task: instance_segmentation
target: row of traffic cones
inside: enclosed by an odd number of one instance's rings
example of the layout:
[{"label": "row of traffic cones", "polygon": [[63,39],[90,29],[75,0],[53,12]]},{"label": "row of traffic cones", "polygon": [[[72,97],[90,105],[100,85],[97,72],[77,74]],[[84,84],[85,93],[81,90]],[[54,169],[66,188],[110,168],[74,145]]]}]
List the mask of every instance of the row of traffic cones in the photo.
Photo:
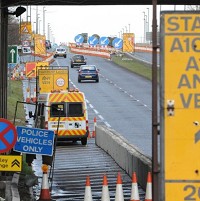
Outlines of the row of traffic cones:
[{"label": "row of traffic cones", "polygon": [[27,91],[26,96],[26,102],[28,103],[32,102],[35,103],[37,99],[36,94],[36,88],[34,88],[34,90],[33,95],[30,95],[30,89],[28,86],[26,93]]},{"label": "row of traffic cones", "polygon": [[[133,172],[132,177],[132,181],[131,196],[130,201],[140,201],[138,187],[136,174],[137,173]],[[121,175],[122,174],[118,173],[117,178],[116,190],[115,197],[115,201],[124,201],[124,197],[123,192]],[[103,178],[102,192],[101,201],[110,201],[110,197],[109,193],[107,177],[108,176],[104,175]],[[152,181],[151,174],[149,171],[147,179],[146,193],[145,197],[145,201],[152,201]],[[85,194],[84,197],[84,201],[93,201],[92,196],[92,194],[90,182],[90,178],[88,175],[86,178]]]},{"label": "row of traffic cones", "polygon": [[[42,168],[43,174],[41,191],[39,200],[37,201],[52,201],[50,192],[49,188],[48,179],[48,167],[47,165],[43,165]],[[140,201],[138,187],[136,174],[134,171],[132,175],[132,179],[131,196],[130,201]],[[124,201],[124,196],[123,194],[122,181],[121,175],[118,171],[116,186],[115,201]],[[103,178],[102,192],[101,201],[110,201],[110,197],[109,193],[107,177],[108,176],[104,175]],[[145,201],[152,201],[152,183],[151,174],[149,171],[147,179],[146,193],[145,197]],[[91,186],[90,182],[90,178],[88,175],[86,178],[85,194],[84,197],[84,201],[93,201],[92,196]]]}]

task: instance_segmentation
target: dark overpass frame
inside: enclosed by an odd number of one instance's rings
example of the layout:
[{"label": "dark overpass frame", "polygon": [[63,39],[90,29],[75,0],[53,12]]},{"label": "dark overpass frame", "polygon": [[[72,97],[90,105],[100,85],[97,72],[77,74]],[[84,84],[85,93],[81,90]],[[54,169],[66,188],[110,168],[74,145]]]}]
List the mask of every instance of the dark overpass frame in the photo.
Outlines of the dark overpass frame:
[{"label": "dark overpass frame", "polygon": [[199,5],[199,1],[195,0],[0,0],[0,62],[0,118],[7,118],[7,56],[7,41],[8,19],[8,7],[16,6],[41,5],[80,5],[78,6],[85,5],[152,5],[153,9],[152,32],[153,32],[152,37],[153,44],[152,65],[152,185],[152,195],[153,201],[159,201],[158,191],[159,193],[159,177],[158,154],[158,127],[159,125],[157,112],[157,49],[157,22],[156,15],[157,5]]}]

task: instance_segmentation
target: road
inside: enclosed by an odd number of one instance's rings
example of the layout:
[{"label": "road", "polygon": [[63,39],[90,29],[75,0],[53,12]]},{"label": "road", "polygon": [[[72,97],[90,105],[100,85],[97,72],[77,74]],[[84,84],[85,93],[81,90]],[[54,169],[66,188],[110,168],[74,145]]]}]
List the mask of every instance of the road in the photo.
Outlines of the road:
[{"label": "road", "polygon": [[[84,92],[86,97],[89,109],[94,112],[88,116],[92,116],[89,120],[91,122],[93,120],[93,116],[97,116],[97,123],[103,123],[112,128],[129,140],[129,142],[133,144],[139,148],[141,152],[151,157],[151,95],[151,82],[141,77],[131,73],[125,69],[121,68],[114,64],[109,60],[91,56],[87,56],[87,64],[96,64],[100,71],[100,83],[86,82],[78,83],[77,76],[77,68],[70,68],[70,81],[71,85],[75,87]],[[67,59],[57,58],[55,62],[51,65],[66,66],[70,66],[69,64],[71,55],[69,53]]]},{"label": "road", "polygon": [[[100,71],[100,83],[86,82],[78,83],[77,74],[77,68],[70,69],[70,87],[74,87],[78,88],[85,93],[87,101],[89,116],[89,120],[90,130],[93,131],[93,120],[95,116],[97,119],[97,124],[104,124],[112,128],[129,140],[129,142],[137,146],[143,152],[147,155],[151,155],[151,82],[133,74],[117,66],[108,60],[100,58],[87,56],[88,64],[96,64]],[[84,194],[85,177],[89,174],[92,182],[95,186],[94,199],[99,199],[101,188],[101,177],[106,172],[109,177],[109,183],[111,194],[111,200],[114,200],[116,180],[116,173],[121,172],[123,177],[125,200],[130,200],[130,185],[131,181],[127,174],[115,164],[113,160],[104,152],[96,147],[93,141],[89,140],[87,148],[82,146],[78,143],[74,145],[66,145],[62,147],[58,146],[56,150],[55,166],[54,172],[52,197],[58,200],[76,198],[78,201]],[[41,170],[41,157],[37,154],[37,160],[34,161],[33,166],[36,175],[40,177],[39,186],[36,186],[36,196],[39,196],[42,175]],[[57,58],[55,62],[51,65],[58,66],[69,66],[71,54],[69,54],[67,59],[61,58]],[[33,80],[29,83],[32,90],[35,85],[35,80]],[[27,105],[28,110],[34,111],[34,105]],[[72,189],[67,185],[72,182],[77,187]],[[140,199],[144,198],[144,193],[140,187]],[[24,79],[24,92],[28,84],[28,81]],[[77,197],[73,193],[78,190]],[[71,164],[70,161],[74,161],[76,162]]]}]

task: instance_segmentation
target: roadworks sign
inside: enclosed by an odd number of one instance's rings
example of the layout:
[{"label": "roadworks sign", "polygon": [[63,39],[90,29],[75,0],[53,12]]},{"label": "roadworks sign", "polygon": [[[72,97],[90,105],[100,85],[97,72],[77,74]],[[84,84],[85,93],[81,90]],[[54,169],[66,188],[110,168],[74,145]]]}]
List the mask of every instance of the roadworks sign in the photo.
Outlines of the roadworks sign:
[{"label": "roadworks sign", "polygon": [[60,90],[60,91],[64,90],[68,90],[69,88],[69,74],[68,68],[66,69],[45,69],[47,70],[43,69],[39,70],[39,87],[40,93],[48,93],[52,91],[53,90]]},{"label": "roadworks sign", "polygon": [[0,171],[14,171],[18,172],[22,170],[22,155],[16,156],[15,154],[14,156],[10,155],[0,155]]}]

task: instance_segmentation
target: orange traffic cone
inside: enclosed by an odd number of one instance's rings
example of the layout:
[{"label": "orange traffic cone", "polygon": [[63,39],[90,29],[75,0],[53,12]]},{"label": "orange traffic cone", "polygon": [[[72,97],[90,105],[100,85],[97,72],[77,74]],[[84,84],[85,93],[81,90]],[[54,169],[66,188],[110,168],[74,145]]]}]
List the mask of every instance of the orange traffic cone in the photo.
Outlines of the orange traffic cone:
[{"label": "orange traffic cone", "polygon": [[132,184],[131,197],[131,201],[140,201],[139,197],[138,186],[137,181],[136,172],[133,172],[132,177]]},{"label": "orange traffic cone", "polygon": [[36,88],[34,88],[34,92],[33,96],[32,101],[35,103],[37,99],[36,94]]},{"label": "orange traffic cone", "polygon": [[49,189],[48,178],[47,171],[48,173],[48,166],[46,165],[42,165],[43,176],[42,181],[42,185],[40,195],[39,201],[46,201],[46,200],[50,201],[52,200],[51,197]]},{"label": "orange traffic cone", "polygon": [[93,201],[92,197],[91,186],[90,184],[90,180],[89,176],[87,176],[86,181],[85,192],[84,201]]},{"label": "orange traffic cone", "polygon": [[146,191],[145,197],[145,201],[152,201],[152,183],[151,172],[148,172],[147,182]]},{"label": "orange traffic cone", "polygon": [[115,201],[124,201],[124,198],[122,186],[122,181],[120,173],[118,172],[117,178],[116,191],[115,197]]},{"label": "orange traffic cone", "polygon": [[94,125],[92,137],[93,138],[97,137],[96,136],[96,117],[94,117]]},{"label": "orange traffic cone", "polygon": [[28,103],[30,103],[30,88],[27,88],[26,101]]},{"label": "orange traffic cone", "polygon": [[109,189],[108,188],[107,176],[105,174],[103,177],[103,181],[102,192],[101,201],[110,201]]}]

